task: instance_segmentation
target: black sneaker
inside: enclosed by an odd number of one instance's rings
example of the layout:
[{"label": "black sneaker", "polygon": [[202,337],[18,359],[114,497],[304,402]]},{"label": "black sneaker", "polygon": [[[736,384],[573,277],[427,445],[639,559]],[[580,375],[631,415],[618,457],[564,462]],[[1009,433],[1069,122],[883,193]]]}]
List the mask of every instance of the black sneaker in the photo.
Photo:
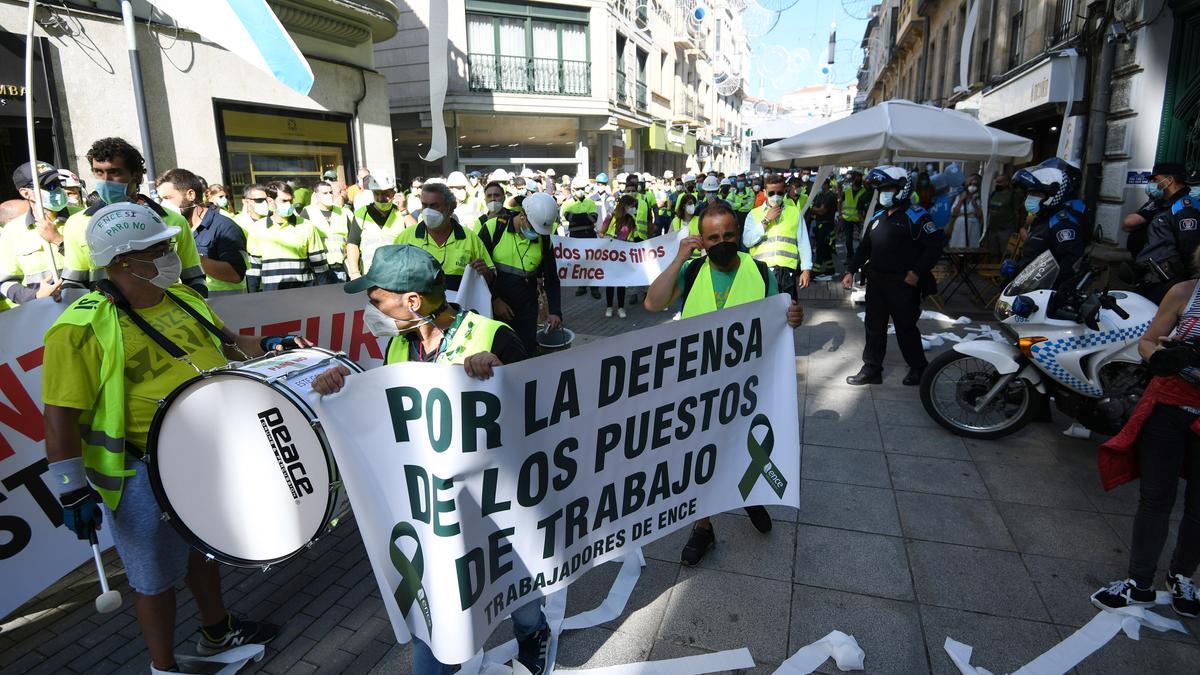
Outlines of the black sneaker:
[{"label": "black sneaker", "polygon": [[753,525],[759,532],[764,534],[770,532],[772,528],[772,520],[767,510],[762,506],[748,506],[743,508],[750,518]]},{"label": "black sneaker", "polygon": [[1139,588],[1131,578],[1114,582],[1092,594],[1091,599],[1092,604],[1101,609],[1118,609],[1133,606],[1151,606],[1155,604],[1156,592],[1151,588]]},{"label": "black sneaker", "polygon": [[227,626],[223,635],[212,636],[206,628],[201,628],[200,635],[197,645],[197,653],[201,656],[211,656],[235,647],[250,644],[258,644],[265,645],[275,638],[279,630],[279,626],[268,623],[245,620],[234,616],[230,614],[227,618]]},{"label": "black sneaker", "polygon": [[550,644],[552,638],[550,628],[546,627],[532,635],[518,641],[518,650],[517,661],[528,670],[531,675],[542,675],[547,669]]},{"label": "black sneaker", "polygon": [[690,537],[681,554],[681,563],[686,566],[693,566],[699,563],[708,551],[715,546],[715,535],[712,529],[698,526],[694,526]]},{"label": "black sneaker", "polygon": [[1167,590],[1172,594],[1172,606],[1175,612],[1181,616],[1189,618],[1200,616],[1200,601],[1197,597],[1196,589],[1192,579],[1181,574],[1173,574],[1168,576],[1166,583]]}]

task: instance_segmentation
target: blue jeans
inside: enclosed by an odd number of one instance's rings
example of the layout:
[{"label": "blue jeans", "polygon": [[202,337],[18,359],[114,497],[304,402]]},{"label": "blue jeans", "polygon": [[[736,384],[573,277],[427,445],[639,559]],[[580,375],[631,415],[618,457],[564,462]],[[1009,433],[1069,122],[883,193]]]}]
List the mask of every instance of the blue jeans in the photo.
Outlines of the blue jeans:
[{"label": "blue jeans", "polygon": [[[539,599],[528,603],[513,611],[511,617],[514,637],[519,641],[541,631],[547,624],[541,610],[544,602]],[[422,641],[414,637],[413,642],[413,669],[414,675],[448,675],[456,671],[457,667],[440,663],[435,657],[428,645]]]}]

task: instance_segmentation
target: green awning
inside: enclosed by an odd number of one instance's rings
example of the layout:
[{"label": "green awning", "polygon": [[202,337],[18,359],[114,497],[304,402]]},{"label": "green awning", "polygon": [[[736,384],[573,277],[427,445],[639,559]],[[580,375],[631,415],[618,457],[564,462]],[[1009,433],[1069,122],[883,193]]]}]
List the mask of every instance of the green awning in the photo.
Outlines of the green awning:
[{"label": "green awning", "polygon": [[643,150],[657,150],[690,155],[696,153],[696,136],[690,132],[685,135],[683,144],[669,141],[666,126],[655,122],[643,135]]}]

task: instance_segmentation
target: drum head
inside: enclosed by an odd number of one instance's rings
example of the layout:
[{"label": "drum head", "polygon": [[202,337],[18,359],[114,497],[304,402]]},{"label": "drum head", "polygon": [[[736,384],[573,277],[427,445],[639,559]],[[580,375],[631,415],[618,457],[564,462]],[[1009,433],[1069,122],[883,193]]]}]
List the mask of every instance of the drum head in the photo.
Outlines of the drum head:
[{"label": "drum head", "polygon": [[332,471],[322,436],[313,428],[313,418],[288,396],[257,379],[227,371],[201,378],[177,390],[156,418],[150,437],[152,483],[161,506],[184,537],[195,547],[221,561],[234,565],[255,566],[281,561],[298,553],[322,531],[331,507],[330,486]]}]

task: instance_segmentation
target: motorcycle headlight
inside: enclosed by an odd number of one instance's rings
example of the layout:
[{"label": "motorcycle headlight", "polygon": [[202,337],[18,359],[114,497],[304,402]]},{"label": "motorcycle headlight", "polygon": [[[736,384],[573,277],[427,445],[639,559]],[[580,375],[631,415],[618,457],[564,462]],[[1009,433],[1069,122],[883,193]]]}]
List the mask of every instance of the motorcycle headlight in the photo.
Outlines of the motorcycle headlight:
[{"label": "motorcycle headlight", "polygon": [[1008,301],[1001,299],[996,302],[994,313],[995,311],[995,316],[998,321],[1003,321],[1014,315],[1011,305]]}]

